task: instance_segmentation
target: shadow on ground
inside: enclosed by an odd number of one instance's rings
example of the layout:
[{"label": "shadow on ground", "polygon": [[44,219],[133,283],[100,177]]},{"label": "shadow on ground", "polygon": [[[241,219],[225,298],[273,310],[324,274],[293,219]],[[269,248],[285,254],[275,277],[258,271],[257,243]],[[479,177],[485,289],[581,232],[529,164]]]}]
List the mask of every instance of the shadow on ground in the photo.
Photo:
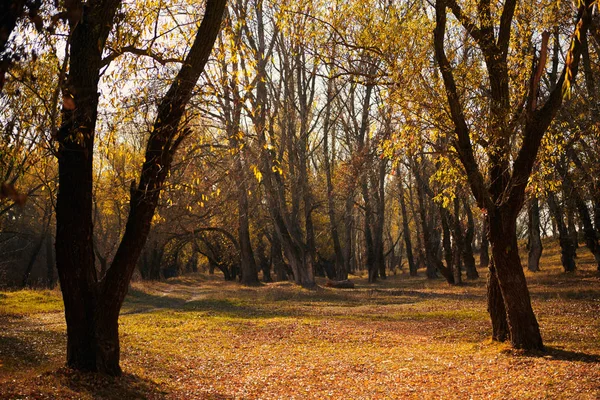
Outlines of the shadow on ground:
[{"label": "shadow on ground", "polygon": [[214,288],[209,291],[204,291],[200,288],[196,288],[198,295],[192,296],[189,283],[185,285],[179,284],[174,291],[161,293],[151,293],[135,288],[130,289],[121,315],[141,314],[161,310],[169,310],[187,312],[203,312],[209,315],[245,319],[253,319],[283,317],[314,316],[314,312],[305,309],[315,306],[321,309],[329,307],[353,307],[384,304],[412,304],[434,299],[481,299],[482,296],[470,294],[430,293],[423,291],[402,289],[398,290],[373,287],[342,291],[322,288],[316,291],[291,291],[283,289],[263,287],[258,289],[237,288],[231,296],[227,296],[227,292]]},{"label": "shadow on ground", "polygon": [[524,352],[518,355],[525,357],[540,358],[561,361],[577,361],[587,363],[600,363],[600,355],[562,349],[557,347],[545,346],[545,351],[534,351]]},{"label": "shadow on ground", "polygon": [[[124,374],[120,377],[116,378],[100,374],[78,372],[65,367],[54,371],[44,373],[35,377],[25,385],[20,386],[13,381],[8,383],[0,389],[0,398],[70,398],[116,400],[127,399],[164,399],[168,393],[154,382],[132,374]],[[46,397],[51,393],[53,397]]]}]

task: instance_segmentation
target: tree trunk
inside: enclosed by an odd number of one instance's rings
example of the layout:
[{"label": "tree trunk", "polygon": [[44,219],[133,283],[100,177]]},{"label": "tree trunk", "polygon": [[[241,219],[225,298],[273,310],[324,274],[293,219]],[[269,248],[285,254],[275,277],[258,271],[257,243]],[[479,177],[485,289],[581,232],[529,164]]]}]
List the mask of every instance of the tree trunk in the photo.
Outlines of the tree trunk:
[{"label": "tree trunk", "polygon": [[384,249],[384,237],[385,215],[385,180],[387,159],[383,159],[379,160],[378,173],[371,187],[376,187],[374,199],[375,203],[374,227],[373,234],[374,256],[374,268],[377,268],[379,279],[386,279],[386,269]]},{"label": "tree trunk", "polygon": [[270,248],[270,256],[272,265],[275,272],[277,282],[278,281],[288,281],[288,276],[285,264],[282,256],[282,252],[281,243],[279,238],[277,232],[272,232],[270,236],[271,245]]},{"label": "tree trunk", "polygon": [[561,261],[565,272],[573,272],[576,268],[575,258],[576,254],[576,250],[568,233],[568,230],[564,222],[562,211],[554,193],[550,192],[548,195],[548,204],[556,226],[558,231],[559,241],[561,249]]},{"label": "tree trunk", "polygon": [[449,219],[449,211],[440,205],[439,209],[441,217],[442,231],[442,244],[444,256],[444,259],[446,263],[446,267],[450,270],[452,270],[454,264],[453,261],[453,250]]},{"label": "tree trunk", "polygon": [[503,212],[497,209],[495,214],[489,215],[490,231],[490,240],[497,279],[504,302],[510,334],[511,343],[514,348],[533,349],[543,350],[543,344],[537,320],[533,311],[525,277],[518,252],[518,246],[516,232],[516,214],[511,210]]},{"label": "tree trunk", "polygon": [[[228,85],[224,85],[224,100],[225,128],[228,137],[230,149],[235,156],[234,164],[235,178],[235,183],[237,187],[238,238],[240,254],[241,283],[245,285],[259,285],[257,266],[254,257],[250,236],[249,209],[248,201],[247,174],[244,163],[245,148],[243,143],[240,143],[238,136],[241,131],[240,123],[241,119],[242,103],[237,81]],[[231,63],[233,77],[238,77],[238,61]],[[223,66],[225,73],[228,73],[227,64],[223,58]],[[236,41],[241,39],[236,36]]]},{"label": "tree trunk", "polygon": [[573,201],[568,201],[565,208],[566,212],[567,226],[568,233],[575,248],[575,249],[579,249],[579,243],[577,228],[575,222],[574,210]]},{"label": "tree trunk", "polygon": [[345,243],[343,248],[344,254],[344,268],[347,273],[354,272],[353,263],[355,260],[353,256],[354,252],[355,241],[353,235],[354,217],[353,213],[354,209],[354,193],[348,194],[345,202],[344,215],[344,221]]},{"label": "tree trunk", "polygon": [[[598,237],[595,229],[593,225],[591,216],[587,205],[585,201],[581,196],[579,191],[573,183],[567,171],[564,166],[560,166],[559,171],[563,179],[563,183],[565,187],[565,191],[569,193],[569,196],[575,204],[581,221],[583,226],[584,235],[586,246],[594,256],[597,264],[597,269],[600,270],[600,245],[598,241]],[[572,234],[568,235],[572,238]],[[577,238],[576,233],[575,236]]]},{"label": "tree trunk", "polygon": [[36,243],[28,263],[25,270],[22,281],[21,287],[24,288],[27,286],[31,272],[41,250],[46,238],[46,234],[45,232],[41,234],[39,239]]},{"label": "tree trunk", "polygon": [[492,324],[492,339],[495,341],[504,342],[509,336],[509,330],[504,302],[498,281],[494,265],[493,261],[488,265],[489,269],[488,275],[487,290],[488,314],[489,312]]},{"label": "tree trunk", "polygon": [[69,21],[71,28],[70,65],[62,114],[62,124],[57,135],[58,144],[59,184],[56,207],[56,259],[65,308],[67,327],[67,365],[78,370],[102,372],[111,375],[121,375],[119,363],[118,316],[139,256],[144,246],[161,189],[168,172],[173,155],[185,134],[177,135],[182,114],[206,62],[219,29],[225,5],[223,0],[208,0],[204,17],[184,63],[158,108],[157,117],[147,146],[138,189],[132,182],[129,215],[124,235],[110,267],[102,281],[96,276],[93,242],[92,192],[94,137],[98,103],[98,83],[104,45],[112,26],[113,18],[120,4],[120,0],[103,0],[83,8],[83,18]]},{"label": "tree trunk", "polygon": [[464,205],[467,217],[467,228],[465,232],[464,244],[463,249],[462,256],[466,272],[467,278],[471,280],[479,278],[479,274],[476,268],[475,261],[473,253],[473,243],[475,227],[474,219],[473,214],[467,200],[464,198]]},{"label": "tree trunk", "polygon": [[452,259],[453,263],[452,267],[454,279],[454,284],[458,285],[462,284],[461,264],[462,258],[462,254],[465,246],[464,242],[464,238],[460,221],[460,201],[457,196],[454,199],[453,234],[454,239],[453,248],[453,257]]},{"label": "tree trunk", "polygon": [[533,272],[536,272],[540,270],[539,265],[539,261],[541,257],[543,247],[542,246],[540,231],[540,217],[539,202],[537,198],[533,197],[531,200],[529,211],[529,242],[528,265],[528,269]]},{"label": "tree trunk", "polygon": [[46,284],[49,289],[53,289],[56,284],[56,277],[54,272],[55,268],[54,248],[53,238],[51,233],[47,231],[46,240]]},{"label": "tree trunk", "polygon": [[[332,179],[332,162],[335,158],[335,143],[332,143],[332,161],[330,161],[329,138],[330,134],[331,104],[333,100],[333,79],[329,78],[327,82],[327,102],[325,111],[323,131],[323,144],[324,166],[326,178],[327,200],[327,208],[329,220],[330,233],[332,239],[335,257],[335,263],[336,279],[339,281],[347,280],[348,276],[348,269],[343,254],[338,232],[338,224],[336,220],[334,200],[334,189]],[[332,138],[336,137],[332,134]]]},{"label": "tree trunk", "polygon": [[412,250],[412,245],[411,240],[408,220],[405,201],[404,196],[404,191],[402,187],[402,182],[400,178],[400,172],[398,167],[398,172],[397,176],[399,189],[399,194],[401,210],[402,220],[402,225],[404,233],[404,238],[406,250],[408,265],[409,263],[409,272],[410,276],[417,276],[417,266],[415,263]]},{"label": "tree trunk", "polygon": [[238,155],[238,160],[236,160],[236,168],[239,174],[237,200],[238,198],[238,232],[240,248],[241,283],[245,285],[259,285],[258,272],[250,239],[249,224],[249,212],[247,192],[247,188],[245,182],[245,172],[240,157],[242,156],[241,151]]},{"label": "tree trunk", "polygon": [[489,226],[486,218],[484,218],[482,225],[481,237],[480,252],[480,265],[479,263],[480,268],[487,268],[490,262],[489,255],[489,241],[488,236]]}]

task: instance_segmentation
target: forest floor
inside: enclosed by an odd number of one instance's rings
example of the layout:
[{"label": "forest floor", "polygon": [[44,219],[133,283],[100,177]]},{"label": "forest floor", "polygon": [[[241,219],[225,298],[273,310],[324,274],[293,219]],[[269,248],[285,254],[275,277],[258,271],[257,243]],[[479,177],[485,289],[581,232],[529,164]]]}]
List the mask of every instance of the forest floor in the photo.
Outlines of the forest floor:
[{"label": "forest floor", "polygon": [[120,324],[123,377],[117,379],[99,375],[78,373],[64,367],[66,345],[64,315],[59,291],[28,291],[0,292],[0,399],[141,399],[427,399],[431,398],[498,399],[600,399],[600,281],[586,249],[581,248],[577,272],[569,275],[560,272],[557,249],[545,250],[541,273],[526,272],[547,352],[533,353],[511,350],[507,344],[492,343],[485,299],[485,274],[478,280],[453,288],[440,280],[428,281],[422,276],[411,278],[403,273],[371,286],[362,278],[353,276],[358,288],[351,290],[322,288],[310,292],[286,282],[247,288],[218,277],[200,274],[153,283],[133,283],[121,314]]}]

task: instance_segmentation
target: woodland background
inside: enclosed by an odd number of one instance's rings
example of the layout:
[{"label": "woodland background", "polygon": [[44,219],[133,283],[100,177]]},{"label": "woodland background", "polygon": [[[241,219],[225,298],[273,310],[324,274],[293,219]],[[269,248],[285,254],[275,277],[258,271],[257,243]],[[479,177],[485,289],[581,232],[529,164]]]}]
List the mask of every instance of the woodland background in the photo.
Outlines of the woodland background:
[{"label": "woodland background", "polygon": [[[291,282],[310,289],[351,279],[357,283],[357,294],[333,301],[369,302],[370,285],[387,290],[433,290],[432,296],[442,295],[441,280],[453,286],[451,296],[476,295],[482,308],[487,267],[495,260],[487,290],[495,340],[510,339],[515,348],[542,349],[541,336],[517,325],[538,326],[531,308],[513,309],[512,297],[530,299],[519,259],[519,251],[528,277],[550,288],[566,279],[586,306],[597,310],[598,292],[588,286],[600,268],[600,22],[597,2],[518,1],[374,1],[235,0],[227,3],[211,54],[199,69],[188,61],[208,6],[192,1],[95,1],[89,2],[8,2],[5,15],[20,6],[12,30],[0,32],[2,48],[0,107],[0,182],[4,182],[0,210],[0,285],[3,289],[57,287],[59,272],[79,269],[56,266],[57,251],[68,247],[71,261],[93,269],[93,284],[106,291],[105,278],[120,265],[119,248],[137,255],[117,281],[124,297],[133,274],[132,297],[157,290],[170,294],[159,281],[173,282],[175,294],[193,302],[178,291],[209,283],[216,296],[221,288],[234,298],[262,282]],[[63,205],[73,226],[84,226],[88,233],[71,232],[89,244],[89,261],[73,255],[85,248],[56,237],[60,158],[75,147],[86,158],[86,210]],[[98,101],[92,125],[68,126],[81,107],[75,71],[88,65],[96,77]],[[113,9],[105,39],[81,46],[97,58],[78,58],[77,32],[87,25],[101,27],[104,20],[93,12]],[[186,67],[199,73],[184,100],[178,99],[177,83]],[[561,355],[568,361],[582,357],[597,368],[597,331],[583,354]],[[164,129],[173,130],[159,147],[167,161],[153,164],[149,154]],[[140,234],[126,242],[137,212],[144,214]],[[288,287],[284,300],[301,304],[304,294]],[[540,256],[549,250],[551,262],[540,272]],[[166,121],[172,105],[181,114],[175,123]],[[134,198],[153,207],[134,212]],[[511,295],[508,277],[522,283]],[[246,289],[232,283],[217,284],[213,275],[225,281],[240,281]],[[117,331],[117,365],[109,374],[119,375]],[[95,295],[92,308],[107,296]],[[494,318],[498,306],[504,323]]]}]

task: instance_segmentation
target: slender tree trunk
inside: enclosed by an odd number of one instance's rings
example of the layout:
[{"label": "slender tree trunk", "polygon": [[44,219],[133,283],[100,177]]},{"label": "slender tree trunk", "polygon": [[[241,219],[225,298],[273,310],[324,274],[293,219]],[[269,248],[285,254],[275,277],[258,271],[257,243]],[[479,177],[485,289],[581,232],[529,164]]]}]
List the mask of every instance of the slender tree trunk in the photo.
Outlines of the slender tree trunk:
[{"label": "slender tree trunk", "polygon": [[453,236],[454,240],[453,247],[453,265],[452,265],[454,280],[454,284],[458,285],[462,284],[462,277],[461,268],[462,254],[464,250],[465,245],[464,240],[462,229],[460,222],[460,201],[458,197],[454,197],[454,211]]},{"label": "slender tree trunk", "polygon": [[548,204],[558,231],[559,241],[561,249],[561,261],[565,272],[573,272],[576,268],[575,258],[576,250],[568,233],[568,230],[564,222],[562,210],[561,209],[556,198],[555,194],[551,192],[548,195]]},{"label": "slender tree trunk", "polygon": [[425,263],[426,258],[424,254],[423,235],[421,229],[420,218],[418,222],[415,216],[420,215],[420,210],[418,213],[415,206],[413,191],[411,185],[408,185],[408,196],[410,208],[411,212],[414,217],[414,223],[416,234],[417,258],[417,268],[422,267]]},{"label": "slender tree trunk", "polygon": [[237,190],[238,210],[238,232],[240,248],[241,283],[245,285],[255,285],[259,284],[258,273],[250,238],[249,217],[249,211],[247,189],[245,182],[246,180],[246,175],[241,158],[241,149],[236,162],[236,168],[238,172],[238,186]]},{"label": "slender tree trunk", "polygon": [[46,239],[46,234],[45,232],[41,234],[39,239],[34,246],[33,251],[30,258],[25,270],[22,281],[21,287],[25,288],[27,286],[31,272]]},{"label": "slender tree trunk", "polygon": [[405,201],[404,196],[405,194],[402,186],[402,182],[400,178],[400,172],[398,168],[397,180],[398,178],[399,194],[400,202],[402,219],[402,223],[404,234],[404,238],[407,256],[407,260],[409,265],[409,272],[410,276],[417,276],[417,266],[415,263],[412,250],[412,245],[411,240],[408,220]]},{"label": "slender tree trunk", "polygon": [[[238,139],[238,135],[241,130],[240,123],[241,119],[242,103],[238,86],[238,82],[234,78],[232,82],[224,87],[225,99],[224,98],[225,127],[227,134],[231,151],[235,154],[234,167],[237,189],[238,235],[240,254],[241,283],[245,285],[259,285],[258,272],[250,238],[249,207],[248,202],[247,173],[245,169],[244,161],[245,149]],[[237,61],[231,63],[233,77],[237,77],[239,69]],[[224,75],[228,73],[227,64],[224,59],[222,67]],[[236,34],[241,34],[237,30]],[[235,40],[240,40],[239,36]]]},{"label": "slender tree trunk", "polygon": [[442,243],[444,258],[448,270],[452,271],[454,263],[453,262],[453,250],[449,219],[449,211],[440,205],[439,209],[441,217],[442,233]]},{"label": "slender tree trunk", "polygon": [[[576,207],[579,214],[579,217],[583,225],[584,235],[586,246],[594,256],[597,264],[597,269],[600,270],[600,245],[598,241],[598,237],[595,229],[593,225],[591,216],[587,205],[580,193],[573,183],[565,167],[561,165],[558,169],[563,179],[563,183],[565,188]],[[572,234],[568,236],[572,238]]]},{"label": "slender tree trunk", "polygon": [[417,196],[421,226],[422,231],[426,265],[426,275],[428,279],[433,279],[437,278],[438,265],[442,262],[437,260],[437,256],[433,253],[433,246],[430,229],[427,223],[427,216],[424,201],[424,192],[420,187],[419,181],[417,184]]},{"label": "slender tree trunk", "polygon": [[467,217],[467,228],[465,232],[464,244],[463,249],[462,256],[466,272],[467,278],[471,280],[479,278],[479,274],[476,268],[475,261],[473,253],[473,243],[475,227],[474,219],[473,214],[467,200],[464,198],[464,204],[465,210]]},{"label": "slender tree trunk", "polygon": [[484,218],[482,225],[481,237],[480,252],[480,265],[479,263],[480,268],[487,268],[490,262],[489,253],[489,241],[488,236],[489,226],[486,218]]},{"label": "slender tree trunk", "polygon": [[344,250],[344,269],[348,272],[346,273],[354,272],[353,263],[354,259],[353,254],[354,254],[353,250],[355,245],[355,241],[353,235],[354,218],[353,214],[354,208],[354,197],[353,193],[348,193],[345,203],[344,214],[345,243],[343,250]]},{"label": "slender tree trunk", "polygon": [[573,201],[568,201],[565,208],[566,214],[567,223],[567,227],[568,233],[575,248],[575,249],[579,249],[579,243],[577,228],[575,223],[574,208]]},{"label": "slender tree trunk", "polygon": [[539,202],[536,197],[532,197],[529,209],[529,242],[528,265],[528,269],[533,272],[536,272],[540,270],[539,265],[539,261],[541,257],[543,247],[542,246],[540,231],[540,217]]},{"label": "slender tree trunk", "polygon": [[54,272],[55,268],[54,248],[53,237],[51,233],[47,231],[46,238],[46,284],[49,289],[53,289],[56,284],[56,277]]},{"label": "slender tree trunk", "polygon": [[329,218],[330,232],[333,244],[335,257],[336,280],[346,280],[348,277],[348,270],[344,258],[338,232],[338,224],[336,220],[334,198],[334,189],[332,179],[332,171],[333,167],[332,163],[335,158],[335,143],[332,143],[332,157],[330,162],[329,138],[331,129],[331,110],[333,99],[333,79],[329,78],[327,82],[327,102],[325,110],[323,132],[323,145],[324,165],[326,178],[327,198],[327,209]]},{"label": "slender tree trunk", "polygon": [[385,185],[386,167],[387,161],[384,159],[379,160],[378,172],[376,181],[377,183],[376,196],[374,196],[376,212],[374,218],[374,230],[373,234],[374,254],[374,268],[377,269],[379,278],[386,279],[386,268],[384,250],[384,237],[385,215]]}]

